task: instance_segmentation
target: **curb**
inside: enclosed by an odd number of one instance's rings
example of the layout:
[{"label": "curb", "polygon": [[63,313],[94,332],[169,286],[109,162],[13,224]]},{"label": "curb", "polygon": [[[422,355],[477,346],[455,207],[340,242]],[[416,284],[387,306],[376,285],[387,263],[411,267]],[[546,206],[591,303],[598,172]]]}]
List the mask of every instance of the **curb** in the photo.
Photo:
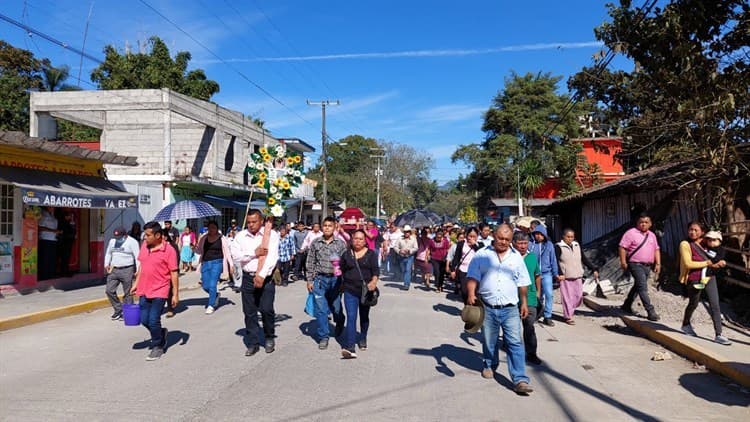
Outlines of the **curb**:
[{"label": "curb", "polygon": [[[746,387],[750,387],[750,367],[746,364],[735,362],[719,354],[705,348],[688,340],[683,333],[678,332],[661,324],[655,323],[632,317],[621,315],[620,317],[627,326],[643,336],[661,345],[686,358],[704,365],[711,370],[729,378]],[[585,305],[594,311],[601,312],[611,308],[611,306],[603,305],[588,297],[583,298]]]},{"label": "curb", "polygon": [[[22,327],[51,320],[83,313],[105,308],[111,306],[107,298],[102,298],[45,310],[30,313],[4,319],[0,319],[0,332]],[[178,291],[183,291],[194,290],[201,287],[198,285],[181,287]]]},{"label": "curb", "polygon": [[750,387],[750,370],[743,368],[743,364],[739,362],[734,362],[719,354],[704,348],[686,339],[684,334],[669,329],[664,329],[663,325],[635,319],[627,316],[620,316],[624,323],[633,330],[684,357],[704,365],[713,371],[731,379],[746,387]]}]

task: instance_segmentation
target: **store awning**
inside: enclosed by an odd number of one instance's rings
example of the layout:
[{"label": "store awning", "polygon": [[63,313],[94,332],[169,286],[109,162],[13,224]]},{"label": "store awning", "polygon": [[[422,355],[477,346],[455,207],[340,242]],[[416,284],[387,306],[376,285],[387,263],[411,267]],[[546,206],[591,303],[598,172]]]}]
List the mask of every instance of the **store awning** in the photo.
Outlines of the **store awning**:
[{"label": "store awning", "polygon": [[22,199],[25,204],[39,206],[47,206],[77,208],[91,208],[114,209],[138,208],[136,195],[124,191],[106,179],[94,176],[84,176],[31,170],[12,167],[0,167],[0,182],[12,184],[21,190]]}]

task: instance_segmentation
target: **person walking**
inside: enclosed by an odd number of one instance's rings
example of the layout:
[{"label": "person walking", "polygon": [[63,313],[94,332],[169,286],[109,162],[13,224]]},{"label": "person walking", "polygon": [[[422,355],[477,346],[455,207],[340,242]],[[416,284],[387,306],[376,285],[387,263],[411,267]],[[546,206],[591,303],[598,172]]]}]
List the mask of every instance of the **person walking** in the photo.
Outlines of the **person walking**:
[{"label": "person walking", "polygon": [[598,279],[598,268],[593,265],[583,252],[581,246],[575,239],[575,232],[570,228],[563,229],[563,236],[561,241],[555,245],[555,252],[558,262],[559,273],[557,277],[560,284],[561,297],[565,322],[570,325],[575,325],[574,316],[575,309],[582,303],[583,293],[583,284],[584,266],[590,269],[593,273],[593,278]]},{"label": "person walking", "polygon": [[281,283],[284,287],[288,284],[290,275],[292,262],[295,257],[296,251],[295,241],[292,235],[289,234],[287,229],[284,225],[279,228],[280,239],[278,267],[281,277]]},{"label": "person walking", "polygon": [[399,273],[398,254],[395,249],[396,242],[403,237],[403,233],[393,222],[389,221],[387,229],[383,236],[384,238],[384,244],[382,254],[383,254],[382,258],[386,265],[386,272],[390,275],[397,275],[396,278],[397,282],[400,278],[397,274]]},{"label": "person walking", "polygon": [[233,264],[231,259],[230,244],[229,239],[220,234],[217,221],[212,220],[207,223],[208,232],[205,235],[201,236],[197,243],[196,252],[200,257],[201,286],[205,292],[209,294],[208,301],[205,310],[205,314],[212,314],[218,308],[220,299],[220,294],[217,289],[218,283],[222,274],[229,276],[229,271]]},{"label": "person walking", "polygon": [[538,260],[541,273],[541,279],[543,310],[543,316],[542,323],[551,327],[555,325],[552,319],[552,314],[554,298],[553,285],[553,277],[557,277],[559,271],[554,246],[547,233],[546,227],[540,224],[536,226],[532,229],[533,243],[530,244],[530,251],[536,255]]},{"label": "person walking", "polygon": [[634,283],[621,307],[625,313],[633,314],[632,305],[636,295],[640,297],[641,302],[647,313],[647,318],[652,321],[659,321],[659,316],[650,300],[648,292],[648,279],[652,269],[657,278],[661,270],[661,258],[659,244],[655,234],[651,231],[652,221],[648,214],[642,213],[638,218],[636,226],[626,231],[620,241],[618,247],[618,251],[621,268],[629,272],[634,277]]},{"label": "person walking", "polygon": [[522,256],[528,272],[531,283],[527,290],[527,304],[528,312],[527,316],[522,318],[524,346],[526,357],[526,362],[539,366],[542,362],[537,353],[537,340],[535,330],[535,324],[537,320],[538,293],[541,289],[541,275],[537,258],[533,253],[528,252],[529,242],[530,237],[528,233],[521,231],[517,231],[513,233],[513,248]]},{"label": "person walking", "polygon": [[302,221],[298,221],[296,225],[296,230],[293,235],[296,253],[294,259],[294,274],[296,279],[301,280],[306,279],[304,272],[305,272],[306,251],[302,250],[303,243],[308,233],[306,227]]},{"label": "person walking", "polygon": [[[705,227],[701,222],[694,221],[688,224],[687,238],[679,243],[680,269],[680,282],[684,284],[689,301],[685,310],[681,330],[692,337],[697,335],[691,324],[692,314],[698,305],[702,291],[708,296],[710,313],[714,327],[715,334],[714,341],[722,345],[732,345],[731,341],[722,335],[722,326],[717,283],[714,272],[726,266],[726,262],[720,254],[714,254],[713,260],[711,255],[718,248],[721,241],[721,234],[717,232],[705,233]],[[711,246],[714,250],[708,249],[707,246]]]},{"label": "person walking", "polygon": [[432,269],[429,245],[432,239],[429,238],[429,231],[426,227],[420,231],[420,235],[417,240],[418,248],[415,257],[416,266],[422,276],[423,281],[427,290],[431,290],[430,283],[430,279],[432,275]]},{"label": "person walking", "polygon": [[179,285],[177,260],[175,250],[163,240],[161,224],[153,221],[144,225],[144,243],[139,253],[138,258],[140,265],[138,273],[130,292],[139,295],[140,316],[141,324],[150,332],[150,345],[151,351],[145,360],[152,361],[161,358],[167,346],[167,329],[161,326],[161,315],[170,290],[170,283],[172,290],[171,306],[176,307],[179,301]]},{"label": "person walking", "polygon": [[491,246],[492,242],[494,239],[493,235],[492,230],[489,224],[485,223],[480,223],[478,227],[478,232],[479,236],[477,240],[477,244],[478,244],[480,248],[485,248],[483,247]]},{"label": "person walking", "polygon": [[345,319],[341,303],[341,286],[340,269],[333,266],[335,261],[339,261],[347,249],[346,243],[334,236],[336,222],[334,217],[329,216],[324,219],[322,227],[322,236],[312,243],[309,250],[307,260],[307,272],[308,276],[307,291],[313,293],[315,301],[315,314],[317,325],[318,346],[321,351],[327,349],[329,343],[330,331],[328,319],[328,314],[332,313],[335,324],[334,337],[339,337],[343,331]]},{"label": "person walking", "polygon": [[438,229],[435,234],[434,238],[429,241],[429,254],[431,261],[436,288],[438,293],[442,293],[446,274],[446,260],[448,252],[451,246],[451,242],[444,236],[444,232],[442,229]]},{"label": "person walking", "polygon": [[402,230],[403,237],[397,240],[394,246],[394,249],[398,257],[399,266],[398,271],[400,281],[403,282],[403,289],[409,291],[412,278],[412,270],[416,253],[418,249],[418,245],[417,241],[412,235],[412,230],[409,225],[405,225]]},{"label": "person walking", "polygon": [[[107,273],[105,293],[114,311],[111,317],[112,320],[123,320],[122,307],[122,303],[133,304],[133,299],[131,293],[132,284],[140,264],[138,260],[140,249],[138,242],[127,234],[125,227],[118,227],[113,232],[114,238],[109,241],[105,251],[104,266]],[[117,293],[118,285],[122,285],[123,293],[123,299],[121,303]]]},{"label": "person walking", "polygon": [[513,231],[509,225],[503,224],[497,227],[494,233],[494,241],[491,247],[482,248],[470,263],[468,271],[467,294],[467,303],[473,305],[480,300],[485,309],[485,318],[482,326],[483,358],[484,367],[481,373],[483,378],[494,378],[494,369],[499,365],[498,346],[500,329],[502,329],[504,346],[507,356],[508,371],[516,393],[520,395],[527,395],[533,391],[529,384],[530,380],[525,371],[525,351],[521,336],[521,319],[528,317],[528,287],[531,283],[528,271],[521,255],[510,247]]},{"label": "person walking", "polygon": [[242,303],[248,346],[245,356],[253,356],[259,351],[260,339],[260,327],[258,319],[258,312],[260,311],[263,324],[263,329],[265,340],[265,353],[272,353],[275,349],[275,313],[274,309],[275,291],[275,285],[272,279],[272,274],[278,260],[279,240],[279,234],[272,230],[269,224],[263,225],[263,215],[258,209],[250,209],[246,217],[246,229],[238,233],[231,245],[231,253],[233,260],[238,261],[242,267],[242,283],[241,287]]},{"label": "person walking", "polygon": [[[367,349],[367,336],[370,322],[369,317],[371,306],[365,305],[361,303],[363,284],[366,284],[368,291],[374,291],[377,287],[379,272],[377,253],[367,247],[365,230],[356,229],[352,236],[352,247],[343,256],[341,261],[343,298],[346,311],[346,324],[343,341],[342,354],[343,358],[357,358],[355,344],[362,351]],[[360,322],[360,336],[357,340],[356,326],[358,314]]]},{"label": "person walking", "polygon": [[454,293],[461,296],[464,303],[467,299],[467,292],[466,288],[468,279],[467,278],[468,268],[476,253],[480,248],[477,243],[478,235],[478,230],[474,227],[470,227],[467,231],[465,237],[465,241],[461,241],[457,242],[453,258],[450,264],[450,273],[451,277],[454,281]]},{"label": "person walking", "polygon": [[195,233],[191,230],[190,226],[185,226],[179,240],[180,252],[180,259],[182,263],[182,269],[184,273],[186,273],[193,270],[193,261],[195,258],[195,250],[196,242]]}]

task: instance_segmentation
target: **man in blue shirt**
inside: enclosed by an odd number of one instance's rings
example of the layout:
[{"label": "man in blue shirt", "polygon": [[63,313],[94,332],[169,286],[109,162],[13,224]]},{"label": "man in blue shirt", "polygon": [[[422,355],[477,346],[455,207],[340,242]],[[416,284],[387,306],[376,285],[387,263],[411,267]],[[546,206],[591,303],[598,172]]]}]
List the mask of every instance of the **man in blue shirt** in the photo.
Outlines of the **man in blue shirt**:
[{"label": "man in blue shirt", "polygon": [[478,251],[469,265],[467,276],[468,304],[474,304],[480,300],[485,308],[485,319],[482,327],[483,339],[483,358],[484,368],[481,375],[485,378],[492,378],[499,361],[498,346],[499,331],[502,327],[504,347],[506,351],[509,374],[514,385],[514,391],[520,395],[527,395],[534,390],[529,385],[530,380],[525,373],[525,351],[521,336],[521,318],[526,318],[528,314],[527,297],[527,288],[531,283],[525,263],[521,255],[510,247],[513,231],[509,225],[503,223],[494,231],[494,242]]},{"label": "man in blue shirt", "polygon": [[279,229],[280,238],[279,249],[278,269],[279,269],[281,276],[281,283],[284,287],[288,284],[292,261],[296,253],[296,248],[293,236],[288,233],[286,226],[282,225]]}]

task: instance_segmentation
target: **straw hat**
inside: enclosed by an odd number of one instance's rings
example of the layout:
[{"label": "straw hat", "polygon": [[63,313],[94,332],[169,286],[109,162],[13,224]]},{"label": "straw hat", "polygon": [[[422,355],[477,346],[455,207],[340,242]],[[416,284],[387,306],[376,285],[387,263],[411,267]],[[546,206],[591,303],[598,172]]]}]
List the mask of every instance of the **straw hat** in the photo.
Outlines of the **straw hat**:
[{"label": "straw hat", "polygon": [[478,332],[480,327],[483,325],[485,314],[484,308],[481,300],[477,300],[475,305],[465,305],[461,313],[461,317],[465,324],[464,328],[467,332],[472,333]]}]

